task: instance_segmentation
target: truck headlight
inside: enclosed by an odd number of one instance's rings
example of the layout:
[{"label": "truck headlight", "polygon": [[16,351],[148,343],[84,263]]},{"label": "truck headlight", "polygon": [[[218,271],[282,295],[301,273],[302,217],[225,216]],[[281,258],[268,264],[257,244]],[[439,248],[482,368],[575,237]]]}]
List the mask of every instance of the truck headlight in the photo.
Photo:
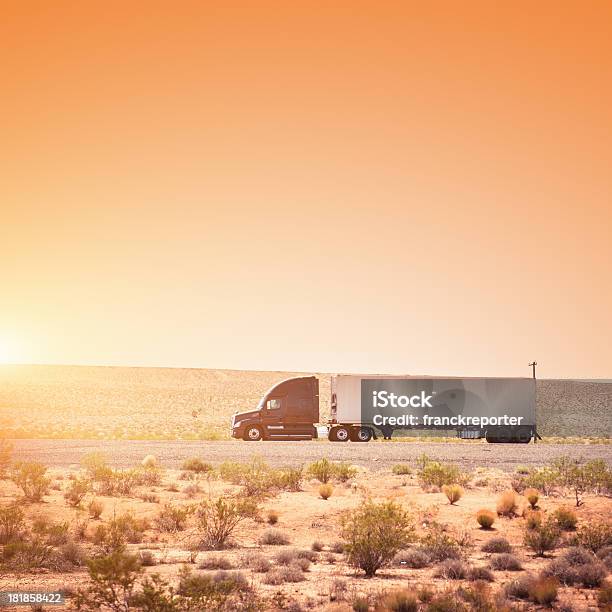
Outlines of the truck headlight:
[{"label": "truck headlight", "polygon": [[235,421],[233,424],[233,428],[239,427],[241,425],[241,421]]}]

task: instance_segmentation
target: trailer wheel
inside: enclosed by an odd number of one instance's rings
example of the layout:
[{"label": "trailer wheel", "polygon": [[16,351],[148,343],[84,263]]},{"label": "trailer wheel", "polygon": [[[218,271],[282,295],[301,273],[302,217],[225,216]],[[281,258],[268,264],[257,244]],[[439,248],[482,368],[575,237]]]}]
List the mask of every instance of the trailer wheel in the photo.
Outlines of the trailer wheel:
[{"label": "trailer wheel", "polygon": [[262,433],[261,429],[257,426],[251,426],[245,430],[244,437],[243,437],[245,441],[258,441],[262,439]]},{"label": "trailer wheel", "polygon": [[368,442],[372,437],[372,430],[367,427],[353,427],[350,433],[350,437],[351,441],[358,442]]},{"label": "trailer wheel", "polygon": [[329,440],[332,441],[345,442],[349,440],[350,436],[348,428],[344,426],[332,427],[329,433]]},{"label": "trailer wheel", "polygon": [[532,432],[530,428],[526,427],[521,427],[518,431],[516,435],[516,439],[519,443],[528,444],[531,440],[532,436]]},{"label": "trailer wheel", "polygon": [[510,429],[506,427],[503,427],[499,429],[498,434],[498,438],[499,442],[504,443],[508,443],[513,441],[513,438],[512,433]]}]

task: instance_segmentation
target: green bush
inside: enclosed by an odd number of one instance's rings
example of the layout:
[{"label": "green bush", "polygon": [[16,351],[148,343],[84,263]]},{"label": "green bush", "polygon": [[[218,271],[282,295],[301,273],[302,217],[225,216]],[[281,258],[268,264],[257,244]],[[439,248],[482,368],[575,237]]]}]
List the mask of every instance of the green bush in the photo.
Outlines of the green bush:
[{"label": "green bush", "polygon": [[274,479],[274,483],[278,488],[282,490],[296,492],[301,491],[301,485],[303,477],[303,470],[301,466],[296,468],[289,467],[278,470],[275,471]]},{"label": "green bush", "polygon": [[345,482],[356,476],[357,472],[356,468],[350,464],[345,462],[339,462],[334,464],[333,465],[333,474],[334,478],[341,482]]},{"label": "green bush", "polygon": [[171,533],[181,531],[185,528],[185,524],[189,513],[189,509],[176,506],[166,502],[162,507],[154,520],[156,525],[161,532]]},{"label": "green bush", "polygon": [[317,479],[320,482],[324,484],[330,481],[334,475],[334,466],[327,458],[323,458],[307,466],[307,471],[310,476]]},{"label": "green bush", "polygon": [[47,493],[50,482],[45,476],[47,468],[39,462],[20,462],[15,465],[12,476],[12,480],[23,490],[25,498],[29,501],[36,502],[41,501],[43,496]]},{"label": "green bush", "polygon": [[93,610],[100,609],[110,609],[118,612],[131,609],[134,602],[133,597],[136,583],[142,572],[140,561],[137,556],[128,554],[121,551],[116,551],[108,555],[91,559],[87,561],[90,580],[88,587],[77,592],[73,599],[73,603],[77,609]]},{"label": "green bush", "polygon": [[392,473],[396,475],[409,475],[413,472],[412,471],[411,467],[407,464],[397,464],[392,467]]},{"label": "green bush", "polygon": [[24,521],[24,513],[20,508],[14,505],[11,505],[0,508],[0,544],[5,545],[18,539],[22,534],[25,528]]},{"label": "green bush", "polygon": [[419,459],[420,468],[418,472],[418,477],[423,487],[433,486],[441,488],[445,485],[452,485],[456,484],[463,485],[469,480],[469,476],[461,471],[458,466],[431,460],[424,455]]},{"label": "green bush", "polygon": [[68,504],[75,507],[79,506],[91,489],[91,483],[89,479],[85,478],[78,478],[71,481],[68,488],[63,495]]},{"label": "green bush", "polygon": [[94,532],[93,539],[94,544],[100,547],[104,554],[109,555],[119,551],[123,551],[127,543],[138,543],[142,542],[144,531],[148,528],[148,524],[146,520],[136,518],[131,513],[127,512],[112,519],[106,524],[99,524]]},{"label": "green bush", "polygon": [[442,490],[448,499],[450,504],[452,505],[459,501],[463,495],[464,491],[462,487],[458,485],[454,484],[455,485],[443,485]]},{"label": "green bush", "polygon": [[553,514],[555,521],[556,519],[557,524],[562,531],[571,531],[575,529],[578,520],[575,512],[569,508],[562,506],[557,509]]},{"label": "green bush", "polygon": [[209,472],[213,469],[210,464],[205,462],[200,458],[194,457],[184,461],[181,467],[182,471],[188,471],[198,473],[196,474],[201,474]]},{"label": "green bush", "polygon": [[198,507],[196,511],[198,522],[198,530],[201,540],[201,546],[207,549],[221,549],[225,547],[230,537],[240,522],[248,518],[253,518],[258,510],[256,502],[251,498],[220,497],[215,500],[205,500]]},{"label": "green bush", "polygon": [[603,521],[591,521],[583,525],[579,528],[575,538],[577,544],[595,553],[606,546],[612,545],[612,523]]},{"label": "green bush", "polygon": [[359,507],[343,515],[341,523],[341,536],[346,543],[345,550],[349,564],[363,570],[368,577],[374,576],[378,569],[390,563],[399,550],[406,547],[413,538],[413,524],[409,514],[393,501],[378,503],[368,500]]},{"label": "green bush", "polygon": [[550,551],[555,549],[559,540],[560,532],[559,528],[553,518],[549,519],[530,529],[526,529],[524,535],[524,544],[533,550],[537,556],[544,556],[546,552]]},{"label": "green bush", "polygon": [[421,549],[430,558],[431,562],[440,562],[449,559],[457,559],[461,557],[461,549],[458,541],[444,531],[443,527],[436,523],[432,523],[427,534],[420,539]]}]

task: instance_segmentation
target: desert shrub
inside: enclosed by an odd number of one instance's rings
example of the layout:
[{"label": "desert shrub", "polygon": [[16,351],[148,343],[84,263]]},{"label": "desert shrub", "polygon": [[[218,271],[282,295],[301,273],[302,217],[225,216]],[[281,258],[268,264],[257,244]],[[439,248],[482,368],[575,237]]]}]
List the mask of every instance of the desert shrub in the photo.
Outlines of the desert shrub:
[{"label": "desert shrub", "polygon": [[149,454],[144,457],[141,463],[141,466],[146,470],[150,470],[157,469],[158,465],[156,457],[153,455]]},{"label": "desert shrub", "polygon": [[330,550],[335,553],[337,554],[341,554],[345,552],[346,547],[346,543],[345,543],[341,541],[334,541],[330,546]]},{"label": "desert shrub", "polygon": [[525,527],[528,529],[533,529],[541,525],[542,521],[542,516],[541,512],[533,510],[527,510],[524,515],[525,521]]},{"label": "desert shrub", "polygon": [[458,559],[448,559],[438,564],[435,570],[435,576],[440,577],[445,579],[456,580],[464,579],[467,575],[468,569],[465,563]]},{"label": "desert shrub", "polygon": [[195,498],[201,491],[200,487],[197,483],[193,483],[186,486],[182,489],[182,493],[189,499]]},{"label": "desert shrub", "polygon": [[490,568],[497,571],[522,571],[522,565],[519,559],[515,555],[508,553],[493,554],[490,560]]},{"label": "desert shrub", "polygon": [[0,544],[5,545],[18,539],[22,534],[25,528],[24,521],[24,513],[20,508],[14,505],[11,505],[0,508]]},{"label": "desert shrub", "polygon": [[88,512],[90,517],[95,519],[99,519],[104,509],[104,506],[103,502],[94,498],[90,502],[88,506]]},{"label": "desert shrub", "polygon": [[[212,575],[208,574],[193,574],[189,568],[183,568],[180,573],[180,582],[175,594],[170,592],[171,600],[177,604],[177,610],[220,610],[247,609],[256,610],[261,608],[261,604],[259,604],[253,599],[253,595],[245,577],[239,572],[229,572],[221,570]],[[145,609],[159,611],[168,609],[157,604]],[[250,605],[247,605],[245,597],[249,599]]]},{"label": "desert shrub", "polygon": [[605,546],[612,545],[612,523],[596,521],[592,521],[582,525],[578,530],[575,540],[577,544],[594,552],[596,552]]},{"label": "desert shrub", "polygon": [[476,519],[478,523],[482,529],[490,529],[494,523],[496,518],[496,514],[488,509],[480,509],[476,515]]},{"label": "desert shrub", "polygon": [[498,515],[502,516],[511,517],[515,515],[517,510],[517,503],[515,491],[509,490],[502,493],[499,497],[497,501],[496,510]]},{"label": "desert shrub", "polygon": [[215,500],[205,500],[198,507],[196,513],[198,521],[198,527],[201,538],[201,545],[205,548],[220,549],[225,547],[230,537],[240,522],[248,518],[254,517],[257,512],[257,504],[253,499],[245,498],[220,497]]},{"label": "desert shrub", "polygon": [[397,464],[392,467],[392,473],[396,475],[408,475],[412,473],[412,471],[411,467],[407,464]]},{"label": "desert shrub", "polygon": [[269,571],[271,567],[270,561],[262,555],[256,554],[254,555],[250,555],[247,559],[247,564],[250,569],[257,573],[265,573]]},{"label": "desert shrub", "polygon": [[577,506],[582,505],[582,496],[585,492],[592,491],[599,493],[608,489],[612,480],[612,473],[604,460],[595,460],[582,465],[580,460],[576,460],[566,456],[562,456],[553,461],[553,466],[557,471],[559,475],[559,480],[562,485],[570,489],[574,494]]},{"label": "desert shrub", "polygon": [[160,502],[159,496],[152,492],[144,492],[137,496],[140,499],[144,502],[150,503],[154,503],[156,504]]},{"label": "desert shrub", "polygon": [[383,610],[386,612],[417,612],[419,609],[419,603],[414,593],[406,589],[396,589],[385,595],[383,597],[377,609]]},{"label": "desert shrub", "polygon": [[137,556],[124,553],[120,551],[116,551],[109,555],[93,558],[87,561],[90,580],[89,586],[76,594],[74,603],[81,608],[90,609],[110,609],[118,612],[130,609],[137,579],[142,572],[140,562]]},{"label": "desert shrub", "polygon": [[468,574],[468,579],[472,581],[479,581],[494,582],[494,576],[488,568],[480,566],[476,566],[469,569]]},{"label": "desert shrub", "polygon": [[548,520],[543,522],[531,529],[526,529],[524,535],[524,544],[533,550],[537,556],[544,556],[546,552],[556,549],[560,534],[559,529],[554,519],[549,518]]},{"label": "desert shrub", "polygon": [[499,605],[498,598],[493,597],[489,586],[485,580],[475,581],[474,586],[461,586],[457,591],[457,595],[461,597],[468,605],[470,609],[482,612],[492,612],[500,609],[507,609],[503,605]]},{"label": "desert shrub", "polygon": [[301,466],[299,467],[288,467],[274,472],[274,483],[278,488],[282,490],[296,492],[301,491],[301,487],[303,476],[303,470]]},{"label": "desert shrub", "polygon": [[104,555],[108,556],[122,551],[127,543],[139,543],[142,541],[144,532],[147,529],[148,525],[146,520],[136,518],[133,514],[127,512],[123,514],[115,517],[106,524],[98,524],[93,535],[93,541],[101,550]]},{"label": "desert shrub", "polygon": [[539,491],[534,488],[530,487],[525,489],[523,493],[524,497],[526,498],[529,503],[531,507],[535,509],[539,500]]},{"label": "desert shrub", "polygon": [[357,474],[357,469],[348,463],[344,462],[340,462],[333,464],[332,471],[334,478],[341,482],[346,482],[352,478]]},{"label": "desert shrub", "polygon": [[176,506],[166,502],[162,507],[154,520],[157,527],[161,532],[172,533],[184,530],[189,513],[189,509]]},{"label": "desert shrub", "polygon": [[286,583],[294,583],[304,581],[305,579],[303,572],[298,566],[283,566],[273,568],[268,571],[263,578],[263,583],[271,585],[280,585]]},{"label": "desert shrub", "polygon": [[556,600],[558,591],[558,581],[553,577],[539,577],[532,581],[529,587],[529,598],[535,603],[542,605],[549,605]]},{"label": "desert shrub", "polygon": [[581,547],[569,547],[563,554],[561,558],[568,562],[570,564],[575,566],[578,565],[582,565],[594,562],[596,560],[596,556],[590,551],[585,548]]},{"label": "desert shrub", "polygon": [[6,544],[2,551],[2,560],[6,566],[16,571],[25,571],[33,569],[48,569],[56,571],[63,571],[65,564],[60,553],[56,552],[53,548],[38,537],[34,537],[27,540],[23,540]]},{"label": "desert shrub", "polygon": [[429,558],[431,562],[440,562],[449,559],[459,559],[461,556],[461,549],[456,539],[446,533],[440,525],[433,523],[428,533],[420,539],[421,545],[421,549]]},{"label": "desert shrub", "polygon": [[78,478],[70,482],[68,489],[64,493],[64,498],[68,504],[75,507],[79,506],[91,489],[91,484],[89,479],[85,478]]},{"label": "desert shrub", "polygon": [[97,481],[105,477],[111,469],[107,463],[106,456],[103,454],[98,452],[94,452],[85,455],[81,460],[81,464],[91,479]]},{"label": "desert shrub", "polygon": [[605,546],[597,550],[596,556],[607,566],[609,570],[612,570],[612,546]]},{"label": "desert shrub", "polygon": [[464,492],[462,487],[458,485],[454,484],[455,485],[443,485],[442,490],[448,499],[450,504],[452,505],[459,501],[463,495]]},{"label": "desert shrub", "polygon": [[612,471],[604,459],[596,459],[588,462],[584,467],[588,482],[592,490],[597,494],[609,494],[612,490]]},{"label": "desert shrub", "polygon": [[409,549],[403,550],[397,553],[394,559],[395,564],[412,569],[420,569],[426,567],[430,564],[430,559],[428,555],[420,549],[410,548]]},{"label": "desert shrub", "polygon": [[277,529],[267,529],[261,536],[259,540],[260,544],[267,545],[286,545],[290,543],[289,539],[284,532]]},{"label": "desert shrub", "polygon": [[601,586],[605,579],[608,573],[607,569],[603,563],[598,561],[596,562],[588,563],[577,567],[578,581],[586,588],[595,588]]},{"label": "desert shrub", "polygon": [[542,575],[555,577],[561,584],[568,586],[574,585],[579,582],[578,573],[578,566],[571,565],[565,558],[553,559],[542,571]]},{"label": "desert shrub", "polygon": [[201,474],[206,473],[212,471],[212,466],[208,463],[197,457],[193,457],[185,460],[182,464],[181,469],[184,471],[193,472],[197,474]]},{"label": "desert shrub", "polygon": [[490,553],[511,553],[511,546],[509,541],[505,538],[500,536],[491,538],[486,542],[482,545],[482,551]]},{"label": "desert shrub", "polygon": [[324,546],[325,545],[321,542],[316,540],[312,542],[311,549],[311,550],[315,552],[320,552],[323,550]]},{"label": "desert shrub", "polygon": [[225,556],[214,555],[206,558],[201,561],[198,565],[199,569],[214,570],[229,570],[234,568],[234,566],[230,560]]},{"label": "desert shrub", "polygon": [[373,576],[379,568],[391,562],[394,556],[412,540],[413,530],[413,525],[409,516],[401,507],[392,501],[379,503],[368,500],[359,507],[344,514],[341,523],[341,534],[346,543],[345,550],[349,564],[363,570],[368,577]]},{"label": "desert shrub", "polygon": [[506,596],[510,598],[524,600],[529,599],[531,587],[535,579],[533,575],[526,575],[511,581],[505,585],[504,591]]},{"label": "desert shrub", "polygon": [[334,466],[327,458],[323,458],[309,465],[306,472],[312,477],[324,484],[330,481],[334,474]]},{"label": "desert shrub", "polygon": [[466,607],[452,590],[448,590],[434,596],[425,608],[426,612],[464,612],[468,609]]},{"label": "desert shrub", "polygon": [[84,565],[87,557],[85,551],[81,545],[73,541],[67,541],[61,548],[61,555],[66,562],[76,567],[80,567]]},{"label": "desert shrub", "polygon": [[332,495],[333,491],[333,486],[329,483],[325,483],[327,484],[321,484],[319,487],[319,495],[322,499],[326,500]]},{"label": "desert shrub", "polygon": [[14,467],[13,473],[11,478],[15,484],[21,488],[24,493],[25,498],[29,501],[37,502],[41,501],[42,497],[47,493],[50,481],[45,475],[47,469],[43,464],[36,462],[18,462]]},{"label": "desert shrub", "polygon": [[166,488],[167,491],[172,492],[177,492],[180,490],[175,482],[172,483],[170,483]]},{"label": "desert shrub", "polygon": [[444,463],[427,459],[421,461],[421,468],[418,473],[419,479],[423,487],[434,486],[440,488],[445,485],[464,484],[469,480],[469,476],[461,472],[458,466],[452,464]]},{"label": "desert shrub", "polygon": [[44,535],[47,543],[52,546],[59,546],[65,544],[69,541],[69,524],[65,521],[60,523],[50,523],[48,526]]},{"label": "desert shrub", "polygon": [[575,512],[570,508],[563,506],[555,510],[553,514],[554,519],[559,527],[562,531],[571,531],[575,529],[578,520]]},{"label": "desert shrub", "polygon": [[277,564],[282,565],[288,565],[299,558],[296,550],[292,549],[283,549],[275,554],[274,559]]},{"label": "desert shrub", "polygon": [[276,510],[270,509],[266,512],[266,518],[267,522],[271,525],[275,525],[278,521],[279,517],[279,513]]},{"label": "desert shrub", "polygon": [[559,484],[559,474],[557,470],[549,467],[544,467],[531,471],[522,481],[525,488],[533,488],[540,491],[546,496],[550,495]]},{"label": "desert shrub", "polygon": [[519,465],[515,470],[516,473],[520,475],[527,475],[531,472],[530,471],[529,467],[523,465]]}]

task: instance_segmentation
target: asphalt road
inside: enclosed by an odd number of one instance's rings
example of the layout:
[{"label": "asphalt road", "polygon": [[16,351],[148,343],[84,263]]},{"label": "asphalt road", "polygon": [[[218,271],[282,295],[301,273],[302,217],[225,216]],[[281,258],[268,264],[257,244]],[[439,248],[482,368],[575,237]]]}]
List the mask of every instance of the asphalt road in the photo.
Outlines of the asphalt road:
[{"label": "asphalt road", "polygon": [[266,442],[222,441],[108,441],[86,440],[34,440],[15,440],[13,456],[15,460],[39,461],[49,467],[64,468],[78,465],[85,454],[93,452],[103,452],[112,466],[123,468],[134,466],[150,453],[155,456],[163,467],[178,469],[185,458],[198,456],[215,465],[227,460],[244,461],[255,454],[260,455],[271,465],[278,466],[306,464],[322,457],[363,466],[375,471],[403,462],[414,464],[414,460],[423,452],[435,459],[457,463],[466,469],[473,469],[479,466],[512,471],[519,465],[542,465],[559,456],[566,455],[587,460],[601,458],[612,464],[612,445],[542,444],[489,444],[485,442],[451,443],[372,441],[368,443],[332,443],[326,440],[293,442],[270,441]]}]

